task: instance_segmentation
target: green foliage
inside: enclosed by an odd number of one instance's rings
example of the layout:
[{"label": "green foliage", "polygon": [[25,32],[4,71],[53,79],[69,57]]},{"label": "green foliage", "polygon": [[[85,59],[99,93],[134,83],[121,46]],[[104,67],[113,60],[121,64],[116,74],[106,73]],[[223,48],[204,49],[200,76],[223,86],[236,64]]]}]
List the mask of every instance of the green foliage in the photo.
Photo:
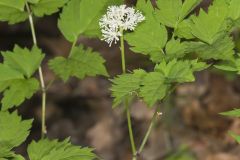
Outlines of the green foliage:
[{"label": "green foliage", "polygon": [[82,79],[86,77],[87,76],[92,76],[99,75],[108,76],[108,74],[104,65],[103,65],[105,61],[98,53],[94,52],[93,53],[91,49],[84,50],[82,45],[78,47],[74,47],[69,58],[59,57],[54,58],[54,59],[49,62],[49,66],[53,71],[53,72],[65,81],[66,81],[70,78],[68,77],[74,76],[80,79]]},{"label": "green foliage", "polygon": [[235,109],[233,110],[220,113],[222,115],[232,117],[240,117],[240,109]]},{"label": "green foliage", "polygon": [[82,35],[93,37],[100,37],[100,30],[98,22],[100,18],[105,11],[107,6],[113,3],[114,2],[119,4],[119,0],[80,0],[71,0],[63,9],[63,11],[60,16],[60,18],[58,22],[58,26],[61,31],[65,37],[68,41],[72,42],[76,41],[79,36]]},{"label": "green foliage", "polygon": [[222,70],[227,71],[237,72],[237,74],[240,74],[240,58],[236,58],[228,61],[222,61],[215,65],[213,66],[215,67]]},{"label": "green foliage", "polygon": [[63,7],[68,1],[69,0],[33,0],[29,1],[33,4],[30,5],[30,7],[35,16],[42,17],[45,15],[50,15],[54,13],[59,11],[59,8]]},{"label": "green foliage", "polygon": [[11,113],[7,112],[0,111],[0,155],[0,159],[7,159],[11,158],[16,157],[15,159],[17,160],[17,159],[21,160],[22,158],[21,156],[17,156],[11,151],[13,148],[18,146],[25,141],[25,140],[29,134],[29,131],[31,127],[32,121],[33,120],[22,120],[20,116],[18,116],[16,112]]},{"label": "green foliage", "polygon": [[208,67],[205,63],[194,60],[188,61],[190,60],[183,61],[174,59],[169,62],[164,61],[156,65],[154,71],[148,73],[142,70],[134,70],[134,72],[130,74],[124,74],[118,76],[112,80],[112,85],[111,89],[112,93],[112,97],[114,97],[114,106],[120,104],[125,98],[130,96],[134,93],[139,97],[143,99],[146,104],[151,107],[158,101],[162,100],[166,95],[169,90],[174,84],[178,83],[191,82],[195,80],[193,73],[204,69]]},{"label": "green foliage", "polygon": [[165,78],[162,73],[156,72],[150,72],[145,76],[143,81],[142,84],[143,85],[140,90],[140,97],[142,97],[144,101],[148,106],[152,107],[158,100],[162,100],[165,96],[167,92],[170,87],[170,85],[168,84],[166,84],[166,82]]},{"label": "green foliage", "polygon": [[9,24],[13,24],[16,23],[21,22],[27,19],[28,15],[28,14],[24,12],[24,10],[25,0],[0,0],[0,21],[8,21]]},{"label": "green foliage", "polygon": [[9,81],[9,85],[7,89],[5,89],[3,96],[4,94],[4,96],[1,101],[2,105],[2,110],[6,110],[15,106],[18,106],[23,103],[25,99],[30,99],[33,95],[39,88],[39,84],[38,80],[34,78],[29,78],[31,79],[17,79],[10,82]]},{"label": "green foliage", "polygon": [[39,82],[35,78],[31,78],[34,73],[38,68],[43,60],[44,56],[41,52],[36,46],[31,49],[33,50],[23,49],[18,46],[15,46],[13,52],[8,51],[4,52],[2,52],[3,58],[4,56],[4,61],[0,66],[0,74],[1,78],[0,83],[0,92],[4,92],[3,97],[1,101],[2,106],[2,110],[6,110],[15,106],[19,106],[26,99],[27,99],[31,98],[34,93],[38,90],[39,86]]},{"label": "green foliage", "polygon": [[41,50],[35,46],[33,47],[31,51],[26,48],[23,49],[18,46],[15,46],[13,52],[8,51],[6,52],[2,52],[2,54],[4,58],[4,64],[22,73],[28,78],[30,78],[35,71],[37,70],[41,63],[44,57],[44,54],[42,54]]},{"label": "green foliage", "polygon": [[201,1],[202,0],[186,0],[182,5],[182,0],[157,0],[157,5],[159,9],[158,11],[157,9],[156,15],[157,19],[163,24],[167,26],[172,28],[177,29],[178,24],[196,7]]},{"label": "green foliage", "polygon": [[90,148],[81,148],[77,146],[72,145],[69,141],[69,139],[63,140],[65,141],[60,142],[57,140],[53,140],[51,141],[47,139],[44,139],[37,142],[33,141],[29,146],[28,149],[28,153],[30,160],[71,160],[92,160],[96,158],[97,158],[95,154],[91,152],[94,150]]},{"label": "green foliage", "polygon": [[200,42],[190,42],[186,45],[188,45],[188,52],[195,52],[198,56],[200,58],[205,59],[226,60],[230,60],[233,58],[234,52],[234,44],[231,37],[225,36],[221,36],[211,44],[210,45],[206,43]]},{"label": "green foliage", "polygon": [[139,92],[140,86],[142,82],[143,77],[145,77],[146,73],[144,70],[133,70],[135,71],[131,74],[126,74],[120,75],[113,79],[112,82],[113,84],[111,89],[112,93],[112,97],[114,97],[113,107],[115,107],[121,103],[127,97],[132,96],[135,92],[136,94]]},{"label": "green foliage", "polygon": [[145,2],[144,0],[140,0],[137,5],[137,9],[138,9],[143,12],[146,19],[143,23],[139,25],[133,33],[130,33],[125,36],[125,40],[128,42],[131,47],[130,49],[135,52],[138,53],[147,54],[145,55],[150,55],[152,61],[156,62],[160,62],[159,61],[163,55],[164,54],[162,49],[165,45],[167,41],[168,36],[167,35],[167,31],[165,27],[159,23],[153,15],[154,11],[153,7],[150,1]]}]

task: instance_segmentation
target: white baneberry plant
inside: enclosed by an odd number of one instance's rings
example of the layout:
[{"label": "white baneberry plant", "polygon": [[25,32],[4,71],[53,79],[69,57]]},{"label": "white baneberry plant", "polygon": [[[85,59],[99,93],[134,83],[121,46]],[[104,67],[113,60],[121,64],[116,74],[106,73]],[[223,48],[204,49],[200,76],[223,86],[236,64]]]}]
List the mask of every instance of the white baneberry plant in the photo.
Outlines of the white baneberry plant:
[{"label": "white baneberry plant", "polygon": [[[136,7],[128,7],[120,0],[0,0],[0,20],[7,22],[11,25],[28,20],[32,35],[33,45],[30,49],[20,47],[16,44],[13,50],[1,52],[4,61],[0,65],[0,92],[4,93],[1,100],[0,121],[0,160],[11,159],[24,160],[24,157],[15,153],[13,148],[23,143],[29,134],[33,120],[22,120],[14,107],[20,106],[26,99],[30,99],[33,95],[40,90],[42,94],[42,115],[41,140],[33,141],[27,148],[29,160],[59,160],[66,159],[87,160],[98,159],[91,148],[83,148],[72,145],[69,139],[62,141],[47,139],[47,128],[45,120],[47,89],[44,79],[44,72],[40,66],[45,56],[37,44],[37,37],[34,25],[34,17],[43,17],[57,12],[62,8],[58,23],[58,27],[63,35],[72,45],[68,57],[56,57],[48,62],[49,68],[60,78],[65,82],[71,77],[82,79],[88,76],[102,75],[108,77],[108,73],[104,65],[105,61],[97,52],[78,44],[79,36],[98,38],[107,42],[110,47],[120,41],[122,68],[122,74],[111,79],[112,87],[113,107],[124,104],[126,112],[132,152],[132,159],[136,160],[143,150],[160,112],[158,103],[163,101],[172,92],[178,84],[195,81],[194,73],[205,69],[211,66],[224,70],[233,71],[240,73],[239,56],[235,49],[234,41],[231,36],[232,29],[240,27],[240,0],[213,0],[206,13],[202,8],[197,15],[192,12],[203,0],[156,0],[156,7],[150,1],[138,0]],[[156,107],[152,120],[140,146],[136,148],[131,122],[130,107],[134,96],[142,100],[151,108]],[[139,69],[127,72],[125,60],[125,40],[133,52],[147,55],[155,67],[150,71]],[[225,114],[239,117],[239,109]],[[35,77],[34,72],[38,72],[39,78]],[[240,139],[237,135],[231,134],[238,140]]]}]

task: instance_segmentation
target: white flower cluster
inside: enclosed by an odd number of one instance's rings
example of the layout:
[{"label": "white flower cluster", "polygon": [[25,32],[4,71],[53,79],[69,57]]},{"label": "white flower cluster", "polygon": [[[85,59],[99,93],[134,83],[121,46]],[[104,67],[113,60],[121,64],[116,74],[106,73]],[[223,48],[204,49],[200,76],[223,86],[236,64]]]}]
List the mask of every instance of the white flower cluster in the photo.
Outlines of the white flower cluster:
[{"label": "white flower cluster", "polygon": [[136,11],[135,9],[131,7],[127,7],[126,5],[121,5],[119,6],[109,6],[107,10],[107,13],[101,18],[99,23],[102,33],[103,36],[102,40],[105,40],[111,47],[112,42],[116,42],[119,41],[119,37],[122,36],[122,32],[121,31],[125,30],[129,30],[133,31],[137,25],[138,23],[142,22],[145,18],[140,11]]}]

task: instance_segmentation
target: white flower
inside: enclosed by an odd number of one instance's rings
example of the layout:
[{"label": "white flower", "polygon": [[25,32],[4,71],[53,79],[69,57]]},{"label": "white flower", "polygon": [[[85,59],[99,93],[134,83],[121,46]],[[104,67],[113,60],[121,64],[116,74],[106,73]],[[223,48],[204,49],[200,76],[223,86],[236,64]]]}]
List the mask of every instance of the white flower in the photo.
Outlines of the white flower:
[{"label": "white flower", "polygon": [[102,33],[103,37],[102,40],[105,40],[111,47],[112,42],[117,43],[118,40],[119,42],[119,37],[123,35],[122,34],[121,31],[125,30],[129,30],[133,31],[137,25],[138,23],[142,22],[145,18],[140,11],[136,11],[135,9],[131,7],[127,7],[126,5],[122,5],[118,6],[109,6],[107,10],[107,13],[101,18],[99,23]]}]

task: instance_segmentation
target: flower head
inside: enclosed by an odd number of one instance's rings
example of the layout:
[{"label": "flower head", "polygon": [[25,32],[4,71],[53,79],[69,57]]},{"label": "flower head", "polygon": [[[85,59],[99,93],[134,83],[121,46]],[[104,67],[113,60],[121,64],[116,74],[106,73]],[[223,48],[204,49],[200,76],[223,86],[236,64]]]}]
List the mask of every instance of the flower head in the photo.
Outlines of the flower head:
[{"label": "flower head", "polygon": [[109,6],[107,10],[107,13],[101,18],[99,23],[103,36],[102,40],[105,40],[111,47],[112,42],[117,43],[115,42],[119,41],[119,37],[122,36],[122,31],[125,30],[129,30],[133,31],[137,25],[138,23],[142,22],[145,18],[140,11],[136,10],[135,9],[131,7],[127,7],[126,5],[122,5],[118,6]]}]

